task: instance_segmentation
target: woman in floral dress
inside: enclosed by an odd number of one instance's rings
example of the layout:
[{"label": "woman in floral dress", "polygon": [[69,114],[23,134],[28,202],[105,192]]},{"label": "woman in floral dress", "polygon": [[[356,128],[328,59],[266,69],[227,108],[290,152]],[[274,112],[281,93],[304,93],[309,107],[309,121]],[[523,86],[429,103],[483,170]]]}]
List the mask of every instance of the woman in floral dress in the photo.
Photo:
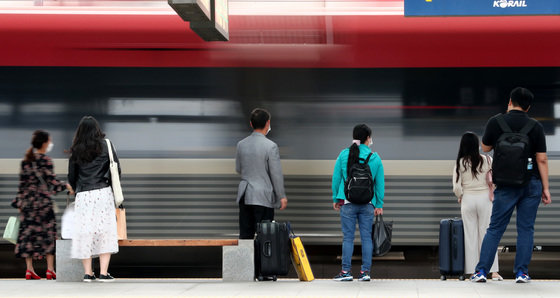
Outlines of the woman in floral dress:
[{"label": "woman in floral dress", "polygon": [[48,133],[42,130],[38,130],[33,133],[31,144],[21,164],[19,188],[16,198],[12,201],[12,206],[19,209],[21,222],[15,252],[16,257],[25,258],[27,267],[26,279],[40,279],[33,267],[33,260],[47,258],[47,266],[46,279],[57,279],[54,270],[54,263],[56,232],[56,222],[51,195],[60,192],[69,187],[62,182],[56,179],[51,158],[44,154],[52,150],[53,144]]}]

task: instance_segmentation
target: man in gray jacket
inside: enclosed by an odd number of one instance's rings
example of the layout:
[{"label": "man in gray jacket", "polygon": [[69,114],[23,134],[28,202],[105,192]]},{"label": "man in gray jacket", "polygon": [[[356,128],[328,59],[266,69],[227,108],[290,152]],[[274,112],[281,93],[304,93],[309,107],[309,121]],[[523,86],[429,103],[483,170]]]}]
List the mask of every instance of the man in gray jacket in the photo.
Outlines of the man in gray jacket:
[{"label": "man in gray jacket", "polygon": [[263,109],[257,108],[252,111],[251,115],[250,124],[253,129],[253,133],[242,140],[237,144],[236,163],[236,170],[241,176],[241,181],[238,189],[237,202],[239,206],[239,221],[240,239],[254,239],[257,223],[263,220],[274,220],[274,208],[285,209],[287,205],[287,200],[284,189],[284,184],[279,152],[277,144],[267,138],[266,134],[270,131],[270,113]]}]

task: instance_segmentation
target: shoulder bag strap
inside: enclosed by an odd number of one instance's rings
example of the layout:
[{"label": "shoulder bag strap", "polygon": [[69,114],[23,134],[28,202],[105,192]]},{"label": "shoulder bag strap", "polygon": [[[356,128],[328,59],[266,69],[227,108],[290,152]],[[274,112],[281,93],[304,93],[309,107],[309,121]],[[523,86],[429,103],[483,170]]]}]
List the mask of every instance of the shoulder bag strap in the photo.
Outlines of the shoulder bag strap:
[{"label": "shoulder bag strap", "polygon": [[485,155],[487,161],[490,166],[491,166],[492,162],[491,164],[491,159],[489,158],[491,158],[489,155]]},{"label": "shoulder bag strap", "polygon": [[37,177],[41,184],[46,185],[48,190],[48,185],[42,176],[38,171],[38,169],[36,165],[36,162],[32,162],[32,166],[36,177]]},{"label": "shoulder bag strap", "polygon": [[505,120],[503,115],[499,115],[496,119],[500,127],[504,133],[511,133],[512,131],[511,129]]},{"label": "shoulder bag strap", "polygon": [[111,164],[115,163],[114,162],[113,154],[112,151],[112,147],[111,143],[109,139],[105,139],[106,143],[107,143],[109,159]]},{"label": "shoulder bag strap", "polygon": [[485,155],[487,161],[489,165],[489,169],[490,168],[487,174],[487,182],[492,183],[492,159],[489,155]]}]

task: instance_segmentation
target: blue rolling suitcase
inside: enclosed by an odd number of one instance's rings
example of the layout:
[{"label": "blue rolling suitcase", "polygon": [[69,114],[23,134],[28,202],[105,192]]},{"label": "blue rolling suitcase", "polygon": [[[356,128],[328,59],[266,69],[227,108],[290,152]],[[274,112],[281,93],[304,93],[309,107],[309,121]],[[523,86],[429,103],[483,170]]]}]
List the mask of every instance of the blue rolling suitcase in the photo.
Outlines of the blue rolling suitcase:
[{"label": "blue rolling suitcase", "polygon": [[464,264],[465,260],[463,223],[460,218],[453,218],[449,219],[444,219],[440,221],[439,248],[439,267],[441,276],[441,280],[446,280],[448,276],[459,276],[459,280],[464,280]]}]

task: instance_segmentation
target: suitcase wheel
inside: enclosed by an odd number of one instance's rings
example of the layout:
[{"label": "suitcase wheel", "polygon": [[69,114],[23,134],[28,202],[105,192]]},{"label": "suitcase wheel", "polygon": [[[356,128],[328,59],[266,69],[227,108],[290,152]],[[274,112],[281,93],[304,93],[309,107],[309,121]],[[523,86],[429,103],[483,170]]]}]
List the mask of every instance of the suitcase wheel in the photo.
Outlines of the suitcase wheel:
[{"label": "suitcase wheel", "polygon": [[441,275],[440,278],[441,281],[445,281],[447,279],[445,275]]},{"label": "suitcase wheel", "polygon": [[277,281],[277,277],[276,275],[272,276],[265,276],[259,275],[257,278],[258,281],[268,281],[272,280],[273,281]]},{"label": "suitcase wheel", "polygon": [[464,281],[465,280],[465,276],[464,275],[460,275],[459,278],[460,281]]}]

